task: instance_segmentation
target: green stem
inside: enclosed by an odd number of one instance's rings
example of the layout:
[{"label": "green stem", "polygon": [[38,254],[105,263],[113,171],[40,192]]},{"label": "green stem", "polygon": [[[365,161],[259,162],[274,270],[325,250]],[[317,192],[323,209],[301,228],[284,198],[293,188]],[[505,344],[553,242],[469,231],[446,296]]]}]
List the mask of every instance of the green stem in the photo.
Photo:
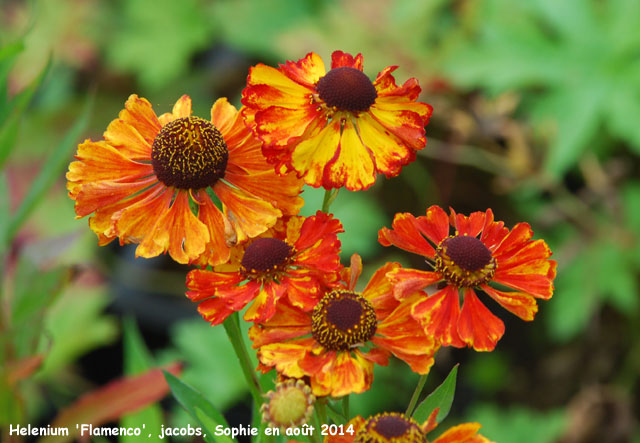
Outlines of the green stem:
[{"label": "green stem", "polygon": [[329,213],[329,208],[337,196],[339,189],[340,188],[335,188],[337,189],[325,190],[325,193],[321,211],[325,213]]},{"label": "green stem", "polygon": [[242,336],[239,324],[238,315],[236,311],[223,322],[225,330],[229,338],[240,363],[243,372],[254,400],[259,407],[263,402],[263,393],[259,381],[255,372]]},{"label": "green stem", "polygon": [[315,409],[321,424],[327,424],[327,420],[326,403],[325,405],[326,399],[322,398],[316,401],[315,405]]},{"label": "green stem", "polygon": [[334,406],[332,406],[331,402],[327,402],[326,405],[326,410],[328,417],[329,418],[336,424],[342,424],[346,423],[346,419],[343,416],[341,412],[337,410]]},{"label": "green stem", "polygon": [[346,420],[348,421],[350,416],[349,411],[349,401],[350,397],[351,396],[347,395],[343,397],[342,402],[342,413]]},{"label": "green stem", "polygon": [[416,404],[423,389],[427,379],[427,374],[423,374],[420,378],[412,396],[409,404],[405,413],[406,416],[409,417],[413,414]]},{"label": "green stem", "polygon": [[[321,432],[321,421],[319,421],[318,416],[318,412],[317,408],[314,407],[314,412],[313,416],[314,426],[315,427],[314,431],[310,433],[310,439],[312,443],[321,443],[321,441],[318,436]],[[317,402],[316,405],[317,407]]]}]

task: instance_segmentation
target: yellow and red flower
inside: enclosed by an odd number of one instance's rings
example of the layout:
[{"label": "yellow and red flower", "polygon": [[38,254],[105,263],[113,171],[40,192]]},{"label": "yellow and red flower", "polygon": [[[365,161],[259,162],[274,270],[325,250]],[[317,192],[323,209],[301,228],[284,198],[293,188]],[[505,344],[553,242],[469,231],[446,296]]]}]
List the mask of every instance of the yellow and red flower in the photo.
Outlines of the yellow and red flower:
[{"label": "yellow and red flower", "polygon": [[258,348],[259,367],[264,373],[274,368],[283,376],[297,378],[309,377],[313,393],[318,396],[342,396],[367,390],[373,382],[373,364],[386,365],[391,354],[405,361],[413,371],[422,374],[427,373],[433,363],[433,356],[438,347],[436,341],[425,333],[418,323],[410,317],[411,298],[407,303],[401,303],[392,296],[392,288],[385,275],[400,266],[396,263],[388,263],[377,270],[362,293],[355,292],[354,288],[361,269],[360,257],[354,255],[350,269],[345,270],[344,281],[349,282],[338,289],[327,291],[311,312],[306,312],[292,306],[287,302],[278,303],[274,316],[267,322],[254,325],[249,332],[254,348]]},{"label": "yellow and red flower", "polygon": [[427,434],[437,426],[434,414],[421,425],[414,419],[403,414],[394,412],[390,413],[386,412],[371,416],[366,420],[359,416],[354,417],[343,429],[349,430],[341,435],[329,436],[325,438],[325,443],[453,443],[493,443],[478,433],[481,425],[477,423],[465,423],[450,428],[434,440],[427,439]]},{"label": "yellow and red flower", "polygon": [[[89,221],[90,228],[98,235],[100,245],[104,245],[119,237],[120,244],[137,243],[136,256],[151,257],[168,252],[176,262],[217,265],[229,259],[231,245],[259,235],[275,224],[283,214],[296,214],[304,202],[299,196],[302,182],[292,175],[279,177],[261,156],[261,144],[244,125],[239,112],[225,99],[218,99],[211,109],[211,122],[191,115],[191,99],[185,95],[178,100],[172,111],[158,117],[147,100],[131,94],[118,118],[110,123],[101,141],[87,140],[78,146],[77,160],[71,163],[67,174],[69,195],[74,200],[77,218],[93,214]],[[222,211],[211,201],[212,194],[221,201]]]},{"label": "yellow and red flower", "polygon": [[292,169],[310,185],[327,189],[345,187],[351,190],[368,189],[373,183],[378,172],[392,178],[400,173],[401,168],[415,159],[416,152],[426,145],[425,130],[433,108],[425,103],[416,102],[421,90],[415,77],[398,86],[391,74],[398,66],[386,67],[373,82],[363,73],[363,58],[361,54],[355,56],[336,50],[332,55],[331,71],[326,72],[322,59],[313,52],[297,62],[286,62],[277,69],[261,64],[251,68],[242,101],[245,106],[243,113],[247,123],[264,142],[263,153],[281,174]]},{"label": "yellow and red flower", "polygon": [[[394,297],[402,300],[420,290],[442,282],[435,292],[429,295],[424,293],[412,306],[412,316],[424,326],[426,332],[436,337],[442,344],[459,347],[468,346],[480,351],[492,351],[504,332],[504,323],[490,312],[478,298],[475,288],[481,289],[503,307],[524,320],[532,321],[538,308],[536,299],[550,299],[553,293],[553,283],[556,273],[556,261],[548,259],[552,254],[544,240],[531,240],[533,233],[528,223],[518,223],[511,231],[501,222],[494,221],[493,212],[489,209],[485,212],[475,212],[466,217],[451,210],[450,217],[439,206],[430,206],[424,216],[416,217],[408,213],[396,214],[391,229],[383,228],[379,231],[379,242],[385,246],[394,245],[402,249],[424,256],[433,271],[398,268],[387,275],[394,286]],[[462,310],[459,302],[460,292],[463,298]],[[450,224],[456,231],[450,236]],[[503,290],[500,286],[512,289]]]},{"label": "yellow and red flower", "polygon": [[203,317],[214,325],[222,323],[231,313],[241,310],[248,304],[253,302],[244,315],[246,321],[265,322],[274,315],[277,302],[284,297],[294,306],[305,311],[312,310],[318,300],[322,290],[337,283],[342,269],[339,256],[340,242],[336,235],[344,230],[340,221],[318,210],[317,215],[305,218],[300,216],[287,217],[264,235],[253,240],[241,250],[242,257],[224,267],[228,269],[213,272],[206,270],[192,270],[187,276],[188,297],[195,302],[199,302],[198,310]]}]

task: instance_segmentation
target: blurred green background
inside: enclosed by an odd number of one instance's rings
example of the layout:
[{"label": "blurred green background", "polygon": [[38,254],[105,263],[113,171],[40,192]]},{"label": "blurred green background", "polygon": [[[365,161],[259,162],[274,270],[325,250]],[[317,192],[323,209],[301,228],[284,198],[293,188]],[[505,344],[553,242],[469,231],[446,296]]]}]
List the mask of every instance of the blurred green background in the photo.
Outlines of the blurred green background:
[{"label": "blurred green background", "polygon": [[[359,193],[341,191],[332,209],[346,226],[342,238],[344,263],[354,251],[362,255],[367,275],[388,259],[419,267],[419,259],[377,245],[377,229],[390,225],[395,212],[423,213],[428,205],[437,204],[465,213],[490,207],[508,227],[525,220],[550,244],[558,264],[555,296],[542,304],[534,323],[524,323],[493,304],[487,305],[506,322],[506,334],[492,354],[442,348],[427,383],[427,392],[442,381],[455,362],[462,362],[450,424],[468,420],[482,422],[484,435],[498,442],[640,443],[638,427],[640,359],[640,2],[633,0],[533,0],[525,3],[506,0],[235,0],[33,0],[1,0],[0,5],[0,233],[3,279],[0,309],[0,423],[49,424],[79,396],[117,378],[176,361],[183,362],[182,379],[200,391],[234,423],[248,423],[248,392],[224,333],[204,322],[184,296],[185,269],[164,258],[134,261],[131,248],[99,247],[85,220],[74,220],[73,203],[66,195],[64,173],[79,141],[86,138],[98,139],[132,92],[148,98],[158,113],[167,112],[182,93],[192,96],[195,114],[205,116],[216,98],[226,96],[237,105],[250,66],[260,61],[273,66],[314,51],[328,63],[333,49],[363,54],[365,72],[372,78],[387,65],[398,65],[397,82],[416,76],[422,87],[421,100],[435,107],[427,129],[428,145],[397,179],[380,179],[370,191]],[[418,378],[399,362],[377,369],[372,391],[352,398],[352,411],[362,414],[404,409]],[[188,418],[171,399],[121,419],[129,423],[188,423]],[[314,213],[321,205],[322,191],[306,189],[304,214]]]}]

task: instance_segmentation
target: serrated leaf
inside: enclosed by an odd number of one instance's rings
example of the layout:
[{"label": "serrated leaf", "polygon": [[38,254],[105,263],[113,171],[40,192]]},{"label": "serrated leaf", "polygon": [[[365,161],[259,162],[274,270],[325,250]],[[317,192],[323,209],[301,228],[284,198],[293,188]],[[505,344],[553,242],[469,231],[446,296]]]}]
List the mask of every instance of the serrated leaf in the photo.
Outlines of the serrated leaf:
[{"label": "serrated leaf", "polygon": [[[228,428],[228,424],[222,414],[204,397],[198,392],[184,383],[172,374],[165,372],[165,378],[175,398],[190,415],[202,425],[207,435],[205,441],[214,441],[218,443],[231,443],[235,441],[227,436],[217,436],[214,434],[215,426],[220,425]],[[198,416],[198,409],[201,416],[206,416],[208,425],[215,424],[210,430],[207,424],[203,423]]]},{"label": "serrated leaf", "polygon": [[437,387],[424,401],[419,404],[414,413],[413,417],[418,423],[422,423],[428,419],[430,414],[438,407],[439,411],[436,417],[436,422],[439,423],[449,414],[454,397],[456,384],[456,380],[459,364],[456,364],[450,372],[442,384]]}]

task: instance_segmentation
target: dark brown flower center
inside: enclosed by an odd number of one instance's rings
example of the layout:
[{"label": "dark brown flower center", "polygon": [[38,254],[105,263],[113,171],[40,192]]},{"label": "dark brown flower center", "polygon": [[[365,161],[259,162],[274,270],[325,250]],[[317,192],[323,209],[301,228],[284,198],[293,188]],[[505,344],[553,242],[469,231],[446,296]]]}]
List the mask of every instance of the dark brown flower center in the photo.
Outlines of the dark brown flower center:
[{"label": "dark brown flower center", "polygon": [[343,290],[336,290],[325,295],[314,309],[312,316],[312,334],[315,340],[329,350],[347,350],[358,344],[363,343],[371,339],[375,333],[377,326],[377,320],[374,308],[368,300],[356,293]]},{"label": "dark brown flower center", "polygon": [[427,442],[423,431],[415,420],[399,413],[383,413],[370,418],[365,423],[355,436],[354,443],[420,443]]},{"label": "dark brown flower center", "polygon": [[374,103],[377,97],[377,93],[375,87],[368,77],[361,71],[355,68],[349,67],[339,67],[331,70],[317,82],[316,87],[320,97],[329,107],[334,107],[339,110],[352,112],[365,111]]},{"label": "dark brown flower center", "polygon": [[468,271],[476,271],[481,269],[491,262],[492,257],[491,253],[481,240],[475,237],[467,236],[456,236],[446,239],[443,245],[446,249],[447,253],[453,262],[461,268]]},{"label": "dark brown flower center", "polygon": [[375,423],[373,427],[376,432],[388,439],[401,436],[407,432],[411,425],[407,420],[402,417],[394,415],[387,415],[379,418]]},{"label": "dark brown flower center", "polygon": [[496,269],[496,262],[491,252],[482,241],[475,237],[463,235],[461,236],[451,236],[446,238],[441,242],[436,251],[435,269],[443,274],[443,276],[447,282],[459,287],[466,287],[477,286],[487,282],[493,277]]},{"label": "dark brown flower center", "polygon": [[214,185],[219,179],[224,177],[228,159],[228,151],[227,146],[219,130],[206,120],[196,117],[178,118],[163,126],[153,142],[151,155],[154,172],[160,181],[166,185],[181,189],[199,189]]},{"label": "dark brown flower center", "polygon": [[241,261],[241,266],[249,273],[262,273],[277,269],[286,263],[292,252],[293,248],[285,242],[276,238],[257,238],[247,247]]}]

